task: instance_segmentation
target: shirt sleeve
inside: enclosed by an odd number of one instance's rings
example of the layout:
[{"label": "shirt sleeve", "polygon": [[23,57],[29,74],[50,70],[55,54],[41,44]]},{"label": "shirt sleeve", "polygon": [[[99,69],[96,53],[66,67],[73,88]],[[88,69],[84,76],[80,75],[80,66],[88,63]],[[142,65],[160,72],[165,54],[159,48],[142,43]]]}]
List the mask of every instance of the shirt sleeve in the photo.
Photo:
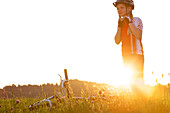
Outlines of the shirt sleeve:
[{"label": "shirt sleeve", "polygon": [[133,20],[134,25],[140,30],[143,31],[143,24],[141,19],[137,17],[134,17]]}]

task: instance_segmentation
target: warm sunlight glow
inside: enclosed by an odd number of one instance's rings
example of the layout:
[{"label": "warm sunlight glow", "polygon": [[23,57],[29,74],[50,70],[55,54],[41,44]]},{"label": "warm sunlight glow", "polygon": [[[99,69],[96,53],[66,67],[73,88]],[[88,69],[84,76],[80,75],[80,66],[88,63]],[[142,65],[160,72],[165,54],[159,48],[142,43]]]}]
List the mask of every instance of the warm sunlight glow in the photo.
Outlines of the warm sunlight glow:
[{"label": "warm sunlight glow", "polygon": [[150,79],[145,80],[145,84],[147,85],[154,86],[156,85],[156,79],[154,79],[150,78]]},{"label": "warm sunlight glow", "polygon": [[112,83],[112,85],[119,86],[125,85],[129,85],[131,81],[133,73],[133,70],[131,68],[122,66],[123,67],[119,70],[123,70],[118,73],[117,72],[117,77],[116,75],[114,83]]},{"label": "warm sunlight glow", "polygon": [[[130,83],[131,77],[133,71],[131,69],[123,67],[121,44],[117,45],[114,38],[117,32],[118,22],[119,17],[117,10],[112,3],[117,0],[88,0],[85,2],[81,0],[26,0],[2,0],[0,2],[0,80],[0,89],[7,85],[15,84],[16,85],[41,84],[54,83],[52,84],[60,83],[60,79],[58,76],[59,73],[64,79],[64,69],[68,69],[68,75],[69,79],[75,79],[100,83],[104,83],[115,86],[126,85]],[[145,83],[149,84],[153,86],[160,83],[162,84],[166,84],[170,83],[170,75],[161,76],[162,73],[170,73],[170,56],[169,52],[170,44],[170,38],[166,38],[169,36],[169,29],[170,23],[166,21],[165,22],[163,17],[169,13],[169,9],[165,9],[165,7],[170,9],[169,4],[160,5],[160,2],[155,2],[152,6],[153,0],[148,0],[147,4],[141,0],[135,0],[135,9],[132,16],[141,18],[143,25],[142,41],[144,52],[144,70],[145,72],[144,77]],[[152,75],[152,71],[154,71],[154,75]],[[154,9],[153,12],[149,10]],[[155,82],[157,78],[158,83]]]},{"label": "warm sunlight glow", "polygon": [[122,84],[126,85],[130,84],[131,78],[132,80],[133,70],[132,69],[128,67],[124,67],[123,72],[122,70],[122,75],[124,75],[122,79],[123,83]]},{"label": "warm sunlight glow", "polygon": [[163,73],[162,72],[164,71],[157,72],[159,71],[154,71],[151,73],[147,73],[146,75],[148,76],[145,76],[145,84],[147,85],[154,86],[158,84],[164,85],[168,85],[166,84],[170,83],[170,77],[167,72]]}]

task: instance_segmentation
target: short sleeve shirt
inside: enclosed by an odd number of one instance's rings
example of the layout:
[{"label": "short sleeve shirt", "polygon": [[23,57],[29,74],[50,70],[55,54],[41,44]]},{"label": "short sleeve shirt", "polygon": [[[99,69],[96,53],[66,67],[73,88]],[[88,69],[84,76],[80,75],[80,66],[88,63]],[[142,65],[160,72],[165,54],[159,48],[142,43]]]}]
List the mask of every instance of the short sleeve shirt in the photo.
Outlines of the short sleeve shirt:
[{"label": "short sleeve shirt", "polygon": [[142,20],[138,17],[133,17],[133,23],[139,30],[143,31],[143,25]]}]

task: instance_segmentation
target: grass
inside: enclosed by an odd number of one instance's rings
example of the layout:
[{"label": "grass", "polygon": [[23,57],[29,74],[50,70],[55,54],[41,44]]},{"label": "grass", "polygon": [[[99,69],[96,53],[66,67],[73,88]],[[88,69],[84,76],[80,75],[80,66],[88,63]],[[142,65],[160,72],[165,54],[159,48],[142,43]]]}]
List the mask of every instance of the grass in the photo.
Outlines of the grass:
[{"label": "grass", "polygon": [[116,92],[114,96],[111,97],[106,94],[106,96],[105,94],[106,99],[94,99],[94,98],[87,100],[89,99],[80,100],[68,99],[68,98],[64,101],[62,102],[55,99],[52,102],[54,106],[52,108],[50,112],[48,104],[43,104],[35,109],[31,111],[28,109],[29,105],[30,105],[44,98],[27,98],[21,97],[23,98],[18,98],[14,97],[10,99],[0,99],[0,113],[51,113],[170,113],[170,103],[169,88],[159,87],[153,87],[154,89],[151,96],[148,97],[147,95],[143,96],[140,94],[135,94],[126,90],[127,89],[119,89],[119,92]]}]

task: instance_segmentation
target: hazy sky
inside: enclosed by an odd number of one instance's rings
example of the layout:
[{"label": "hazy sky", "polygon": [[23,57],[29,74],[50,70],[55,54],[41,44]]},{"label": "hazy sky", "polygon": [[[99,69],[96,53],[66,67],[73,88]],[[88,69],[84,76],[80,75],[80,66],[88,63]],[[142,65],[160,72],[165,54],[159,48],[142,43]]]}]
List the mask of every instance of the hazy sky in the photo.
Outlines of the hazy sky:
[{"label": "hazy sky", "polygon": [[[118,17],[116,9],[112,4],[115,0],[5,0],[1,0],[0,3],[0,88],[6,85],[16,84],[32,84],[55,83],[59,81],[58,73],[64,77],[64,69],[68,68],[68,74],[70,79],[76,79],[108,83],[114,84],[114,82],[119,81],[117,76],[121,76],[120,74],[122,65],[121,50],[121,45],[116,45],[114,42],[114,35],[116,34]],[[169,51],[170,47],[169,22],[170,18],[168,14],[170,9],[165,0],[160,1],[156,0],[135,0],[135,9],[133,13],[135,17],[140,17],[143,22],[143,42],[145,58],[145,76],[150,76],[152,71],[156,71],[160,73],[166,73],[170,72],[170,56]]]}]

